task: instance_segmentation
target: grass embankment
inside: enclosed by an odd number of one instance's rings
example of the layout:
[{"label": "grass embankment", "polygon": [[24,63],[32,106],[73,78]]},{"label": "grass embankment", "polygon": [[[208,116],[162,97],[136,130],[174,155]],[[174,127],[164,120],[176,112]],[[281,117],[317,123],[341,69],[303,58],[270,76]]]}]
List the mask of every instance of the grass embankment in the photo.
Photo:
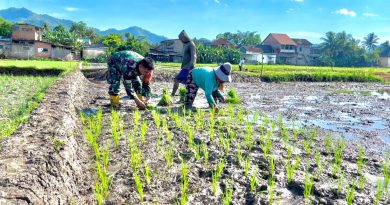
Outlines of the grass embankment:
[{"label": "grass embankment", "polygon": [[18,127],[22,123],[28,120],[31,112],[36,108],[43,99],[47,90],[60,76],[65,74],[72,70],[76,67],[77,62],[47,61],[33,61],[11,60],[0,61],[0,138],[10,136]]},{"label": "grass embankment", "polygon": [[[239,71],[238,65],[233,65],[233,70],[237,73],[244,75],[255,76],[259,76],[264,82],[289,82],[294,81],[317,82],[366,82],[382,82],[390,80],[385,78],[390,75],[390,69],[382,68],[373,68],[371,67],[355,68],[327,67],[305,66],[283,65],[264,65],[263,70],[261,65],[244,65],[244,69],[248,71]],[[157,65],[162,66],[166,69],[177,69],[181,65],[178,63],[157,63]],[[197,64],[196,67],[216,67],[216,64]]]}]

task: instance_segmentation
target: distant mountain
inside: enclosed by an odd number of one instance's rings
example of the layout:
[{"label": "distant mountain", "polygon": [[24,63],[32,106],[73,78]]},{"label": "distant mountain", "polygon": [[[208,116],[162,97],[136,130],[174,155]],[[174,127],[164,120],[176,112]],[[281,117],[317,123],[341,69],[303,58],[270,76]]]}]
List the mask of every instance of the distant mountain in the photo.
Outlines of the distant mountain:
[{"label": "distant mountain", "polygon": [[61,25],[68,28],[72,25],[72,21],[63,19],[59,19],[45,14],[37,14],[25,8],[16,8],[12,7],[4,10],[0,10],[0,16],[4,18],[6,20],[15,23],[25,23],[34,25],[39,26],[43,26],[45,22],[53,28],[56,26]]},{"label": "distant mountain", "polygon": [[[40,26],[44,25],[46,23],[53,28],[59,25],[62,25],[67,28],[70,28],[73,22],[69,20],[64,19],[60,19],[44,14],[37,14],[25,8],[17,8],[11,7],[11,8],[0,10],[0,16],[6,20],[15,23],[25,23]],[[146,30],[139,27],[134,26],[126,29],[121,30],[113,29],[109,29],[104,31],[98,30],[100,29],[95,29],[98,34],[105,35],[112,33],[119,34],[129,33],[136,37],[144,36],[150,43],[154,43],[162,41],[167,39],[166,37],[154,34]]]},{"label": "distant mountain", "polygon": [[142,28],[135,26],[134,26],[121,30],[113,29],[113,28],[103,31],[96,29],[96,32],[102,35],[105,35],[113,33],[118,34],[122,34],[129,33],[133,35],[133,36],[140,37],[144,36],[150,43],[154,43],[159,42],[165,40],[169,39],[168,38],[164,36],[154,34],[149,31]]}]

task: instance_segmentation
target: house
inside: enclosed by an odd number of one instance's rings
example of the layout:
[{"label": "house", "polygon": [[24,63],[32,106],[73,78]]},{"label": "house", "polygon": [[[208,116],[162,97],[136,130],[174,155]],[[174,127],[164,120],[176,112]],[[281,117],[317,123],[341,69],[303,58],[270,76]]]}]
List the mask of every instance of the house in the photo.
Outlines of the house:
[{"label": "house", "polygon": [[44,39],[43,40],[44,29],[33,25],[25,24],[16,24],[12,27],[11,44],[9,51],[4,54],[8,57],[20,59],[41,58],[51,58],[67,60],[71,60],[78,59],[75,51],[72,51],[72,48],[70,47],[59,45],[54,45],[50,42]]},{"label": "house", "polygon": [[211,44],[213,48],[214,47],[221,47],[230,48],[234,48],[234,45],[230,42],[227,40],[222,38],[218,38],[218,39],[213,40]]},{"label": "house", "polygon": [[250,64],[257,64],[261,62],[262,60],[262,53],[263,53],[261,49],[256,47],[250,46],[244,46],[240,48],[241,56],[241,58],[246,58],[245,63]]},{"label": "house", "polygon": [[273,46],[265,45],[259,45],[255,47],[257,47],[261,49],[262,51],[262,59],[261,63],[270,64],[275,64],[276,60],[276,55],[272,47]]},{"label": "house", "polygon": [[13,39],[9,38],[3,36],[0,36],[0,59],[1,57],[5,57],[5,55],[11,51],[12,45],[12,40]]},{"label": "house", "polygon": [[81,43],[83,45],[91,45],[92,43],[91,44],[91,39],[89,38],[78,38],[77,41]]},{"label": "house", "polygon": [[291,39],[288,35],[284,34],[276,33],[270,33],[264,40],[261,45],[267,45],[272,47],[275,52],[277,56],[276,62],[282,64],[296,64],[297,60],[296,51],[298,45],[295,41]]},{"label": "house", "polygon": [[390,48],[388,48],[381,53],[380,54],[380,63],[381,67],[390,67]]},{"label": "house", "polygon": [[182,61],[183,47],[183,43],[178,39],[171,39],[169,40],[165,40],[160,42],[158,46],[151,48],[149,54],[147,55],[156,61],[171,62],[180,62]]},{"label": "house", "polygon": [[105,52],[108,48],[108,47],[103,45],[99,45],[95,44],[96,45],[88,45],[83,47],[82,53],[82,57],[85,58],[91,58],[96,57],[105,53]]},{"label": "house", "polygon": [[312,57],[311,59],[312,51],[312,46],[313,44],[306,39],[299,39],[293,38],[292,40],[296,43],[297,47],[296,54],[297,56],[295,65],[311,65],[312,63]]}]

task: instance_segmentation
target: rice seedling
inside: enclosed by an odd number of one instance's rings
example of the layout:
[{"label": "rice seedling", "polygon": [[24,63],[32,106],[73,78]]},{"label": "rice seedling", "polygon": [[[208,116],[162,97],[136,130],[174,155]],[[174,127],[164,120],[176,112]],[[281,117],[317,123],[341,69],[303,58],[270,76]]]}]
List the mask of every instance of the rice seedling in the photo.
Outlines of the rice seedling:
[{"label": "rice seedling", "polygon": [[202,147],[201,145],[196,145],[194,146],[195,152],[195,156],[196,160],[198,160],[199,161],[201,157]]},{"label": "rice seedling", "polygon": [[192,128],[190,127],[187,128],[188,141],[188,145],[190,148],[194,147],[194,132]]},{"label": "rice seedling", "polygon": [[158,128],[160,128],[161,124],[161,120],[160,115],[157,111],[153,110],[152,112],[152,116],[157,127]]},{"label": "rice seedling", "polygon": [[304,192],[304,197],[310,204],[310,198],[312,194],[313,190],[314,182],[313,176],[312,178],[311,174],[307,173],[305,177]]},{"label": "rice seedling", "polygon": [[243,113],[244,111],[242,106],[240,106],[239,110],[238,110],[236,118],[239,125],[243,124],[244,120],[244,113]]},{"label": "rice seedling", "polygon": [[238,144],[237,147],[237,158],[239,165],[242,165],[243,158],[240,144]]},{"label": "rice seedling", "polygon": [[256,111],[253,116],[253,122],[256,123],[258,121],[259,117],[259,112]]},{"label": "rice seedling", "polygon": [[210,140],[213,141],[215,137],[215,131],[214,127],[213,127],[209,129],[209,132]]},{"label": "rice seedling", "polygon": [[363,174],[360,178],[358,188],[361,190],[364,188],[366,180],[366,178]]},{"label": "rice seedling", "polygon": [[385,191],[385,189],[383,187],[382,180],[378,179],[377,182],[377,189],[375,194],[374,203],[375,205],[379,204],[379,203],[382,199],[383,195]]},{"label": "rice seedling", "polygon": [[330,135],[326,135],[325,140],[325,144],[326,152],[329,154],[331,152],[332,148],[332,140]]},{"label": "rice seedling", "polygon": [[297,142],[298,133],[298,129],[294,128],[293,131],[293,136],[294,142]]},{"label": "rice seedling", "polygon": [[245,176],[247,176],[249,172],[251,165],[251,161],[249,156],[247,157],[246,158],[245,163],[243,169],[244,167],[244,172]]},{"label": "rice seedling", "polygon": [[99,181],[95,184],[95,195],[98,201],[98,204],[103,204],[104,200],[107,198],[109,191],[110,182],[110,178],[109,176],[106,168],[102,167],[99,161],[96,161],[96,169],[99,177]]},{"label": "rice seedling", "polygon": [[140,137],[143,144],[144,143],[145,145],[146,141],[146,135],[148,127],[148,125],[146,121],[143,121],[141,125],[140,133]]},{"label": "rice seedling", "polygon": [[344,186],[344,172],[341,172],[339,179],[337,181],[337,194],[340,195]]},{"label": "rice seedling", "polygon": [[321,155],[318,149],[316,149],[315,154],[315,156],[316,166],[319,167],[321,162]]},{"label": "rice seedling", "polygon": [[119,141],[120,137],[123,133],[123,124],[121,120],[121,118],[119,112],[112,110],[111,113],[111,127],[112,137],[117,148],[119,147]]},{"label": "rice seedling", "polygon": [[151,180],[151,169],[148,163],[145,162],[144,165],[143,173],[145,180],[148,186],[149,184],[150,186]]},{"label": "rice seedling", "polygon": [[134,122],[134,126],[136,130],[137,130],[137,129],[139,125],[140,114],[138,110],[139,109],[136,109],[133,114]]},{"label": "rice seedling", "polygon": [[235,90],[234,89],[230,89],[232,90],[229,90],[227,94],[228,95],[228,99],[227,97],[226,102],[230,103],[231,104],[240,104],[241,102],[240,98],[237,95]]},{"label": "rice seedling", "polygon": [[256,170],[254,170],[251,175],[250,178],[250,188],[251,192],[255,192],[258,184],[257,183],[257,174]]},{"label": "rice seedling", "polygon": [[233,193],[233,185],[228,183],[227,181],[225,191],[222,195],[222,200],[224,205],[230,205],[232,201]]},{"label": "rice seedling", "polygon": [[216,171],[212,172],[212,189],[214,196],[216,196],[218,183],[219,183],[219,179],[218,175]]},{"label": "rice seedling", "polygon": [[204,158],[204,162],[207,167],[209,160],[209,152],[206,144],[204,143],[202,143],[202,146]]},{"label": "rice seedling", "polygon": [[300,160],[301,160],[299,156],[298,156],[294,163],[293,163],[289,161],[288,161],[286,166],[287,178],[287,182],[290,183],[291,183],[294,176],[295,171],[299,168]]},{"label": "rice seedling", "polygon": [[144,201],[143,188],[143,184],[139,176],[135,171],[133,174],[134,175],[134,179],[136,187],[136,189],[139,195],[140,199],[141,203],[142,202]]},{"label": "rice seedling", "polygon": [[168,90],[168,87],[164,87],[163,89],[163,93],[161,99],[158,104],[158,106],[170,106],[172,104],[172,100]]},{"label": "rice seedling", "polygon": [[269,190],[268,188],[268,193],[269,197],[268,202],[269,205],[273,204],[275,192],[275,178],[273,177],[271,177],[268,182]]},{"label": "rice seedling", "polygon": [[271,132],[269,130],[266,138],[263,144],[263,152],[264,158],[267,158],[272,146]]},{"label": "rice seedling", "polygon": [[319,168],[317,170],[317,174],[316,179],[319,180],[320,180],[321,175],[323,171],[323,169],[324,167],[322,163],[320,162],[317,168]]},{"label": "rice seedling", "polygon": [[244,137],[244,142],[248,150],[252,150],[252,149],[254,145],[253,139],[252,138],[252,134],[246,134]]},{"label": "rice seedling", "polygon": [[306,154],[309,155],[311,154],[311,141],[309,140],[303,139],[303,143],[305,151]]},{"label": "rice seedling", "polygon": [[275,175],[275,160],[273,155],[271,155],[268,159],[269,169],[270,175],[273,176]]},{"label": "rice seedling", "polygon": [[183,205],[187,203],[188,199],[187,192],[186,194],[189,185],[188,172],[188,165],[184,162],[182,162],[181,167],[182,180],[181,189],[181,195],[180,204]]},{"label": "rice seedling", "polygon": [[389,160],[385,160],[387,161],[383,164],[382,168],[384,177],[383,186],[384,186],[384,190],[387,190],[388,188],[389,183],[390,181],[389,166],[390,161]]},{"label": "rice seedling", "polygon": [[179,90],[180,102],[183,103],[185,102],[186,96],[186,92],[187,92],[186,88],[182,87],[180,87]]},{"label": "rice seedling", "polygon": [[164,158],[166,161],[168,169],[170,169],[173,164],[173,157],[174,151],[172,146],[170,146],[165,150],[164,149],[163,153]]},{"label": "rice seedling", "polygon": [[310,136],[310,141],[313,143],[315,141],[317,134],[317,130],[318,129],[314,128],[311,133]]},{"label": "rice seedling", "polygon": [[359,148],[359,155],[357,160],[358,170],[357,169],[358,174],[361,174],[363,169],[364,169],[364,167],[365,163],[363,159],[364,155],[364,148],[365,147],[361,146]]},{"label": "rice seedling", "polygon": [[276,128],[276,124],[274,120],[272,120],[271,123],[271,132],[274,132]]},{"label": "rice seedling", "polygon": [[347,205],[352,205],[353,202],[355,197],[355,186],[354,184],[347,190],[346,201],[347,201]]}]

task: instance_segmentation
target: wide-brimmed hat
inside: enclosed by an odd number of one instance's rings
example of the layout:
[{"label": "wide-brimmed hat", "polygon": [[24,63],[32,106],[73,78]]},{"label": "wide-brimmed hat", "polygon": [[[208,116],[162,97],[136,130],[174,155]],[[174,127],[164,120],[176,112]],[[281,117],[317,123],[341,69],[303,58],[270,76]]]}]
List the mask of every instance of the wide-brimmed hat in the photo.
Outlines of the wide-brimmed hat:
[{"label": "wide-brimmed hat", "polygon": [[228,62],[227,62],[223,64],[216,68],[215,67],[215,72],[218,78],[222,81],[227,82],[231,82],[231,75],[232,65]]}]

